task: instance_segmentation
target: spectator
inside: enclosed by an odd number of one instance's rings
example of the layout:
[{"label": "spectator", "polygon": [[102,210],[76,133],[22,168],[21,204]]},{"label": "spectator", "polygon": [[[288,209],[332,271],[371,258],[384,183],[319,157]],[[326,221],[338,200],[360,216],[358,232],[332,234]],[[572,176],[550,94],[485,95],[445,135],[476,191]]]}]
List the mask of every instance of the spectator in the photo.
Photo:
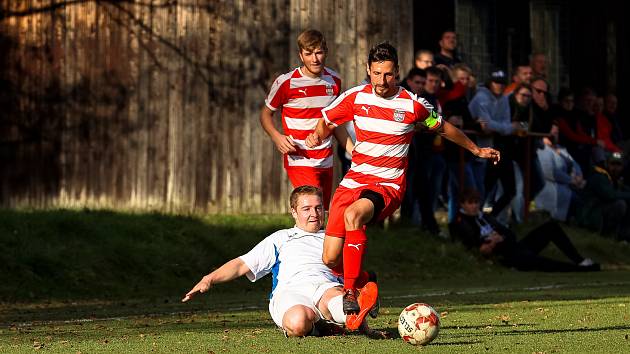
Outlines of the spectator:
[{"label": "spectator", "polygon": [[426,71],[415,67],[410,70],[401,86],[407,89],[413,93],[417,95],[422,95],[424,91],[424,86],[426,82]]},{"label": "spectator", "polygon": [[475,180],[484,181],[484,190],[490,193],[490,188],[495,186],[497,180],[501,181],[503,193],[493,206],[492,215],[496,217],[509,204],[516,193],[513,163],[513,151],[506,150],[506,145],[509,140],[508,136],[512,134],[514,130],[510,117],[510,111],[508,98],[502,94],[506,84],[507,76],[503,70],[494,70],[485,85],[479,88],[469,105],[471,115],[479,124],[484,135],[478,136],[478,145],[488,147],[493,146],[502,152],[502,158],[497,165],[486,168],[485,161],[474,160],[472,163]]},{"label": "spectator", "polygon": [[578,213],[581,225],[598,231],[603,235],[613,234],[618,241],[630,241],[630,211],[629,207],[630,197],[630,189],[624,185],[621,175],[623,169],[622,154],[613,152],[607,160],[601,149],[593,149],[593,160],[594,164],[593,171],[587,180],[583,195],[584,205]]},{"label": "spectator", "polygon": [[[440,135],[417,133],[413,141],[414,163],[415,167],[412,190],[413,196],[419,201],[420,214],[422,222],[422,229],[436,235],[440,235],[441,231],[437,222],[434,214],[437,204],[439,194],[441,190],[443,177],[446,170],[446,163],[443,156],[444,144],[443,138]],[[427,79],[425,85],[425,91],[421,97],[428,101],[442,115],[442,108],[437,99],[441,85],[442,71],[435,67],[430,67],[426,69]]]},{"label": "spectator", "polygon": [[472,71],[467,65],[461,63],[456,65],[451,69],[444,66],[440,67],[442,70],[442,75],[443,81],[447,81],[447,84],[441,86],[438,97],[441,105],[445,107],[449,102],[461,100],[461,98],[469,97]]},{"label": "spectator", "polygon": [[456,33],[452,30],[445,30],[442,34],[439,44],[440,49],[438,53],[434,56],[435,65],[444,65],[449,68],[451,68],[456,64],[461,62],[461,60],[457,54],[457,38]]},{"label": "spectator", "polygon": [[[519,241],[513,232],[499,223],[490,215],[480,212],[480,197],[477,191],[466,189],[460,195],[460,209],[454,222],[449,224],[450,234],[471,249],[478,249],[480,254],[489,258],[495,258],[500,264],[524,271],[546,271],[551,272],[574,271],[598,271],[601,267],[588,258],[584,258],[577,250],[561,227],[555,221],[549,221],[529,232],[524,238]],[[565,256],[570,259],[571,263],[559,261],[538,255],[549,243],[554,243]]]},{"label": "spectator", "polygon": [[597,97],[595,101],[594,108],[594,112],[596,119],[596,133],[597,139],[602,141],[604,146],[602,147],[608,152],[622,152],[622,149],[613,142],[614,127],[612,123],[604,112],[604,97]]},{"label": "spectator", "polygon": [[520,65],[516,67],[516,68],[514,73],[512,77],[512,83],[506,87],[504,91],[504,95],[508,95],[512,93],[519,84],[524,84],[528,85],[531,83],[532,75],[532,68],[528,65]]},{"label": "spectator", "polygon": [[419,69],[425,70],[429,67],[434,65],[434,56],[432,51],[423,49],[417,51],[415,57],[415,67]]},{"label": "spectator", "polygon": [[590,168],[591,149],[599,144],[598,140],[594,137],[587,134],[579,117],[580,114],[574,109],[575,105],[574,94],[569,88],[561,88],[558,97],[559,104],[555,106],[552,113],[553,119],[557,122],[559,130],[559,144],[567,148],[567,150],[580,166],[584,174],[589,174],[590,170],[584,170]]},{"label": "spectator", "polygon": [[604,109],[603,113],[611,124],[611,134],[612,142],[617,145],[623,144],[623,141],[628,139],[630,136],[629,132],[624,132],[620,121],[617,115],[617,111],[618,103],[617,96],[613,93],[608,93],[604,98]]},{"label": "spectator", "polygon": [[550,107],[549,85],[545,79],[541,77],[534,77],[531,82],[532,98],[532,110],[533,114],[530,131],[541,133],[549,133],[551,128],[552,122]]},{"label": "spectator", "polygon": [[535,77],[540,77],[546,79],[547,77],[547,59],[545,53],[536,53],[531,56],[530,65],[532,69],[532,75]]},{"label": "spectator", "polygon": [[508,95],[509,105],[510,103],[511,122],[518,122],[520,127],[527,131],[531,113],[532,92],[528,84],[518,84],[515,88],[512,93]]},{"label": "spectator", "polygon": [[[548,93],[548,86],[545,80],[541,78],[534,78],[530,86],[520,86],[517,93],[520,94],[511,96],[512,122],[515,126],[516,131],[515,135],[526,136],[526,132],[543,133],[549,133],[551,129],[551,125],[552,121],[550,113]],[[525,178],[529,169],[529,179],[527,182],[528,189],[525,189],[523,196],[527,201],[534,199],[544,186],[545,182],[537,156],[537,149],[543,148],[542,139],[538,137],[529,137],[526,139],[518,139],[514,144],[515,158],[521,173],[516,173],[516,175]],[[531,99],[526,108],[525,103],[529,97],[526,96],[531,93]],[[520,100],[521,104],[517,104]]]},{"label": "spectator", "polygon": [[551,139],[546,139],[544,148],[538,151],[538,156],[546,182],[543,189],[536,198],[536,207],[550,212],[552,218],[559,221],[566,221],[570,216],[574,215],[578,201],[576,190],[581,190],[585,184],[581,169],[565,148],[558,144],[558,137],[559,131],[557,125],[552,125]]},{"label": "spectator", "polygon": [[[516,195],[512,203],[512,218],[518,223],[522,222],[524,216],[525,200],[525,188],[523,175],[526,173],[525,168],[527,160],[527,140],[522,138],[526,136],[529,129],[529,123],[532,117],[532,107],[531,100],[532,94],[529,85],[521,83],[517,85],[513,91],[508,97],[510,107],[511,119],[514,129],[514,134],[518,137],[514,137],[510,149],[514,151],[515,161],[519,164],[515,166],[516,191]],[[535,156],[530,147],[530,165],[531,163],[531,157]]]},{"label": "spectator", "polygon": [[[462,129],[470,130],[474,128],[474,123],[468,109],[468,106],[474,86],[474,81],[471,79],[473,75],[472,71],[466,64],[460,63],[454,65],[451,71],[452,79],[455,83],[452,92],[448,95],[441,95],[440,103],[442,104],[444,112],[444,117],[451,123]],[[453,220],[458,209],[458,191],[460,188],[460,148],[447,140],[445,144],[444,156],[447,163],[448,171],[448,186],[447,190],[448,198],[448,222]],[[473,173],[470,161],[473,155],[466,151],[463,151],[464,157],[464,176],[463,183],[465,187],[476,187],[478,184]],[[452,94],[458,89],[458,85],[465,89],[462,93],[460,90],[458,97]],[[468,136],[475,141],[475,136]],[[482,184],[483,180],[478,182]]]},{"label": "spectator", "polygon": [[591,173],[590,158],[593,154],[594,149],[604,148],[605,144],[601,139],[597,139],[595,110],[596,98],[595,91],[587,87],[582,90],[578,98],[576,106],[576,115],[584,134],[592,139],[592,141],[595,141],[595,145],[578,146],[578,149],[583,150],[579,158],[569,150],[572,156],[574,156],[585,174]]}]

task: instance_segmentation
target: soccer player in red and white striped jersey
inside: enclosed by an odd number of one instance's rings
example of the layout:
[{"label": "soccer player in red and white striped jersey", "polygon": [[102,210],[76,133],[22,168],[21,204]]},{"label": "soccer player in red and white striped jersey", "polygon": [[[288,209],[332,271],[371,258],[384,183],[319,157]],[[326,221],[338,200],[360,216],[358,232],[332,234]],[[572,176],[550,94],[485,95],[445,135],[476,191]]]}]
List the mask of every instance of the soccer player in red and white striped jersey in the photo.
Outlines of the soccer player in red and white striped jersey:
[{"label": "soccer player in red and white striped jersey", "polygon": [[[293,186],[312,185],[322,188],[324,196],[324,205],[328,209],[332,187],[333,167],[333,152],[332,141],[329,136],[317,147],[310,148],[305,145],[305,140],[309,134],[313,132],[322,115],[321,110],[334,101],[340,93],[341,81],[337,73],[324,66],[327,50],[325,39],[318,30],[306,30],[299,35],[297,40],[302,66],[278,77],[273,84],[261,112],[261,124],[280,152],[284,154],[284,167]],[[344,128],[335,131],[336,136],[346,149],[352,150],[353,145]],[[282,112],[283,135],[273,126],[273,115],[279,108]]]},{"label": "soccer player in red and white striped jersey", "polygon": [[443,119],[427,101],[396,85],[395,78],[398,72],[398,61],[396,49],[388,43],[381,43],[371,49],[368,58],[367,70],[371,83],[353,88],[345,92],[323,111],[323,119],[319,121],[316,130],[306,140],[307,146],[317,146],[330,134],[332,129],[344,123],[353,121],[357,137],[352,157],[352,166],[335,192],[330,209],[324,244],[323,261],[335,271],[344,275],[344,311],[348,316],[346,324],[349,329],[355,329],[360,326],[370,308],[363,308],[361,299],[357,302],[358,293],[364,294],[363,290],[359,291],[368,281],[368,273],[361,270],[367,239],[365,232],[366,225],[371,222],[382,220],[392,214],[400,205],[404,192],[409,145],[417,127],[431,130],[469,150],[476,156],[499,161],[500,153],[492,148],[479,148],[458,129]]}]

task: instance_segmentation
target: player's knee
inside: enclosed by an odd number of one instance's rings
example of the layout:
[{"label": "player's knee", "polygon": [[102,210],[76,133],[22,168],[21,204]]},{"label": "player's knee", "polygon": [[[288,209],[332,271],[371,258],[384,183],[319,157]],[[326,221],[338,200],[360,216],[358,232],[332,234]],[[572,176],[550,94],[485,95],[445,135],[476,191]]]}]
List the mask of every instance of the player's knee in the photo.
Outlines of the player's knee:
[{"label": "player's knee", "polygon": [[302,337],[307,335],[311,332],[313,324],[307,317],[302,314],[293,314],[286,316],[283,320],[283,325],[284,329],[289,337]]},{"label": "player's knee", "polygon": [[363,225],[361,223],[362,216],[360,212],[357,210],[353,208],[350,207],[345,210],[344,215],[344,220],[346,228],[356,229]]}]

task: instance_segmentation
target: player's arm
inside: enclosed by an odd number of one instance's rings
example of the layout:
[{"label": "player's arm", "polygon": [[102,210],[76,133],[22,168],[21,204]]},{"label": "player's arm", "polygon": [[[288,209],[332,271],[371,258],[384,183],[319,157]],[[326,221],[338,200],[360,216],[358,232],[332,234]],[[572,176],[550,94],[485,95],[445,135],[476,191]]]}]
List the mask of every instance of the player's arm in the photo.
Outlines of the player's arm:
[{"label": "player's arm", "polygon": [[215,284],[226,282],[230,281],[246,274],[251,271],[245,263],[240,258],[236,258],[229,261],[216,270],[205,276],[186,294],[182,300],[182,302],[186,302],[193,298],[198,293],[203,293],[207,291]]},{"label": "player's arm", "polygon": [[287,136],[279,132],[275,127],[273,121],[273,116],[274,112],[266,105],[264,105],[261,110],[260,121],[261,124],[266,133],[268,134],[276,146],[279,151],[284,154],[291,152],[296,152],[295,144],[290,136]]},{"label": "player's arm", "polygon": [[459,129],[447,121],[442,120],[442,123],[436,132],[445,138],[468,150],[476,156],[492,160],[496,164],[500,159],[500,152],[491,148],[480,148],[473,142]]},{"label": "player's arm", "polygon": [[[324,140],[330,136],[335,129],[335,125],[331,123],[327,123],[323,118],[319,119],[319,120],[314,132],[308,135],[305,141],[306,147],[312,148],[320,145]],[[345,134],[347,135],[347,131]],[[347,142],[346,145],[347,148]]]}]

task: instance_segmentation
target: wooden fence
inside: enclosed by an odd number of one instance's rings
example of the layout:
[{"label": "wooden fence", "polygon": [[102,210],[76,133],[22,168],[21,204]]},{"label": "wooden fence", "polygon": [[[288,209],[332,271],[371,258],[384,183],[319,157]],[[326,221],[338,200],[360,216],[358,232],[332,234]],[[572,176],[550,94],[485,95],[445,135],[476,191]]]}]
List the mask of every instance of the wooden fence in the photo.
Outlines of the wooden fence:
[{"label": "wooden fence", "polygon": [[387,39],[398,47],[403,71],[412,66],[412,0],[381,2],[373,0],[307,0],[162,1],[0,0],[0,205],[6,207],[85,207],[203,213],[272,213],[285,211],[290,187],[282,167],[282,158],[261,128],[257,117],[273,78],[297,65],[295,38],[300,31],[309,27],[320,29],[327,37],[330,54],[327,65],[341,73],[346,89],[364,79],[366,55],[371,44]]}]

